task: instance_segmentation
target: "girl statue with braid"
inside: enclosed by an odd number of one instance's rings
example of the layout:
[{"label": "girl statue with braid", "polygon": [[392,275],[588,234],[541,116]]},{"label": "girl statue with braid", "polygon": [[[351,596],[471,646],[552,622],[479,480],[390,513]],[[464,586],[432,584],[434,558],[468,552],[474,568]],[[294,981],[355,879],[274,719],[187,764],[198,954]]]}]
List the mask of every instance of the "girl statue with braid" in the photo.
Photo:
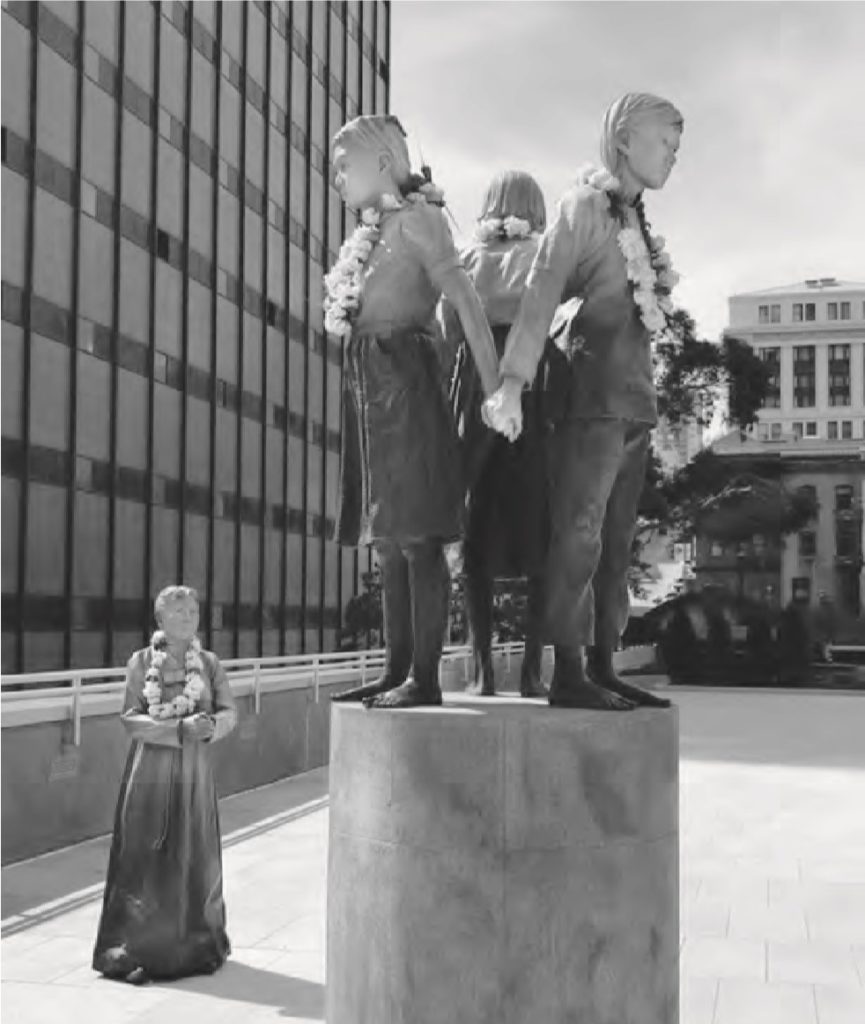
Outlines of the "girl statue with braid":
[{"label": "girl statue with braid", "polygon": [[[468,351],[459,317],[447,298],[442,301],[439,318],[448,347],[457,353],[451,388],[451,402],[462,449],[466,487],[466,528],[463,550],[466,605],[474,659],[474,677],[466,692],[487,697],[496,694],[491,650],[493,626],[493,591],[495,579],[527,578],[527,596],[525,646],[520,683],[522,697],[546,697],[541,681],[541,620],[543,609],[543,577],[547,522],[545,470],[539,387],[524,396],[523,432],[513,445],[487,428],[482,416],[483,394],[477,368]],[[484,193],[473,240],[460,255],[484,307],[500,357],[503,352],[546,221],[544,196],[536,180],[525,171],[511,170],[496,173]]]},{"label": "girl statue with braid", "polygon": [[334,181],[345,203],[359,215],[360,225],[342,247],[339,260],[326,278],[325,328],[347,340],[340,508],[336,537],[343,545],[374,544],[382,574],[386,663],[381,679],[338,695],[333,699],[362,700],[367,707],[404,707],[442,703],[438,671],[447,623],[450,578],[443,548],[460,537],[463,488],[458,445],[434,341],[436,306],[444,294],[458,314],[486,397],[498,386],[497,358],[492,336],[479,299],[462,265],[443,212],[443,196],[431,181],[428,168],[422,176],[411,172],[404,130],[395,116],[372,115],[358,117],[342,127],[333,140]]},{"label": "girl statue with braid", "polygon": [[555,668],[549,698],[553,706],[626,710],[638,705],[664,706],[668,703],[621,679],[613,668],[613,655],[628,617],[629,599],[627,577],[651,430],[658,418],[653,376],[653,343],[667,336],[671,289],[677,281],[661,239],[650,234],[641,198],[645,189],[662,189],[675,163],[683,126],[682,116],[670,102],[649,94],[627,94],[612,105],[604,118],[601,149],[604,169],[587,168],[560,202],[556,216],[542,238],[501,363],[503,385],[486,407],[488,419],[505,435],[513,439],[521,432],[521,392],[533,381],[556,306],[574,296],[583,300],[572,326],[568,348],[570,364],[561,413],[547,444],[550,499],[550,542],[547,555],[545,629],[555,648]]}]

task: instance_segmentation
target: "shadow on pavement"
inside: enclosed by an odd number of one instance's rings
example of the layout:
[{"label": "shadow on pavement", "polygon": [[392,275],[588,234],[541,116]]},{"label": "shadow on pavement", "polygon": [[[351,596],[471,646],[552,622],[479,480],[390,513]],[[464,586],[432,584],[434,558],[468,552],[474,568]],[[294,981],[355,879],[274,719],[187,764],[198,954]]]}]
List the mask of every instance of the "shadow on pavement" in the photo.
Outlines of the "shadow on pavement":
[{"label": "shadow on pavement", "polygon": [[325,988],[323,984],[247,965],[229,960],[222,969],[212,976],[191,978],[156,987],[206,995],[210,997],[277,1008],[282,1016],[318,1020],[324,1020],[325,1004]]}]

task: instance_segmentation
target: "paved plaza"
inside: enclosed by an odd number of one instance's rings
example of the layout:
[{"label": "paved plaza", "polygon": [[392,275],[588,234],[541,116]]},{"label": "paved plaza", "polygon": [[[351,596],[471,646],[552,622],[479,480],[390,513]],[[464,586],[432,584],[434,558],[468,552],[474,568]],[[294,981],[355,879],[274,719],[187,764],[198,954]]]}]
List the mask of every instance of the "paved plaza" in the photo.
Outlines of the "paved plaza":
[{"label": "paved plaza", "polygon": [[[681,718],[682,955],[682,1024],[863,1024],[865,1020],[865,695],[676,690]],[[223,801],[222,807],[227,901],[233,956],[216,976],[136,988],[98,978],[89,966],[100,906],[99,893],[107,862],[107,837],[8,868],[3,871],[2,1006],[4,1024],[96,1024],[264,1021],[322,1022],[324,1018],[324,922],[327,836],[326,773],[321,770]]]}]

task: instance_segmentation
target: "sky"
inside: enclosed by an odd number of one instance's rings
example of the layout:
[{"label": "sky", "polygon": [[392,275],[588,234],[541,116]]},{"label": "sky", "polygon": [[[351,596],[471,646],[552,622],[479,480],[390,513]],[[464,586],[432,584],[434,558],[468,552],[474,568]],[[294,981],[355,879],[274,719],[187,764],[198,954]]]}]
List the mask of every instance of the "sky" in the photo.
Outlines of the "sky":
[{"label": "sky", "polygon": [[728,295],[822,276],[865,282],[865,2],[595,2],[527,0],[396,0],[392,3],[391,107],[406,127],[416,164],[422,151],[458,223],[457,239],[469,236],[486,182],[496,171],[510,167],[530,171],[544,189],[549,213],[582,164],[597,160],[600,125],[607,106],[625,91],[647,91],[670,98],[684,114],[685,128],[677,167],[663,192],[647,193],[647,211],[655,233],[663,234],[682,281],[673,298],[693,315],[704,338],[717,338],[726,324]]}]

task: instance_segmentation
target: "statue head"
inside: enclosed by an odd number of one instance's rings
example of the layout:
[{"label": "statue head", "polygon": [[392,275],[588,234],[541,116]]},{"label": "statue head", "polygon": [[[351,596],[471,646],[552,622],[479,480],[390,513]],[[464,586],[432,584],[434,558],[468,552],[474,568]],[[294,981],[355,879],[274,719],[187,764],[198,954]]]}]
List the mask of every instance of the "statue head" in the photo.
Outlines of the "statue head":
[{"label": "statue head", "polygon": [[610,106],[604,118],[601,142],[601,157],[608,171],[618,178],[627,190],[637,193],[646,188],[659,189],[664,186],[675,163],[684,122],[681,114],[673,104],[662,98],[647,93],[627,93]]},{"label": "statue head", "polygon": [[333,141],[333,163],[335,184],[346,204],[357,210],[373,205],[384,193],[398,194],[405,189],[412,177],[404,128],[394,115],[362,115],[348,122],[335,135]]},{"label": "statue head", "polygon": [[497,173],[487,187],[482,202],[478,218],[479,222],[493,218],[503,220],[508,217],[514,217],[528,222],[533,232],[543,232],[546,226],[546,214],[544,197],[539,185],[531,175],[523,171],[510,170]]},{"label": "statue head", "polygon": [[158,624],[170,642],[186,642],[192,639],[197,632],[199,621],[199,599],[197,591],[189,586],[171,585],[160,591],[154,602],[154,613]]}]

